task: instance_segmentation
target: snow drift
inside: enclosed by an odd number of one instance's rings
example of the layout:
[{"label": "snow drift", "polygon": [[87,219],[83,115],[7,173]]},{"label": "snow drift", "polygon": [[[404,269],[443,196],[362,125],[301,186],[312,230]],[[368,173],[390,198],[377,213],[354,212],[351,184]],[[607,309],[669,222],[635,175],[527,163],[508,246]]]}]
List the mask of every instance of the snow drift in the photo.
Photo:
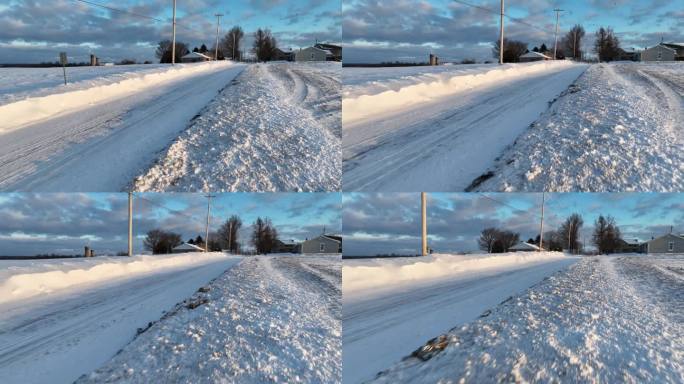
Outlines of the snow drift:
[{"label": "snow drift", "polygon": [[[503,81],[509,81],[563,67],[568,67],[576,64],[569,61],[556,61],[519,64],[508,64],[501,66],[445,66],[446,70],[425,72],[424,67],[419,67],[423,72],[402,76],[402,71],[384,69],[387,76],[398,75],[397,78],[388,77],[383,79],[377,76],[368,76],[371,80],[362,84],[346,86],[347,83],[355,84],[357,80],[344,76],[345,85],[342,104],[343,112],[343,124],[347,124],[373,116],[385,115],[397,110],[475,88],[494,84]],[[363,72],[356,70],[357,76],[363,76]]]},{"label": "snow drift", "polygon": [[566,257],[563,253],[555,252],[531,252],[527,253],[483,254],[471,255],[436,254],[424,257],[362,260],[364,259],[345,260],[343,270],[343,287],[345,295],[352,295],[361,291],[398,288],[400,286],[420,285],[467,274],[471,274],[501,270],[558,260]]},{"label": "snow drift", "polygon": [[[74,111],[95,104],[119,98],[149,89],[160,84],[185,78],[209,72],[221,70],[235,64],[227,61],[194,64],[190,65],[166,66],[154,71],[132,72],[126,75],[123,80],[111,83],[106,77],[99,81],[85,81],[81,84],[76,84],[70,87],[66,86],[68,91],[41,96],[32,96],[30,92],[25,99],[0,106],[0,114],[3,118],[0,122],[0,134],[9,132],[28,124],[36,122],[62,113]],[[45,93],[42,89],[38,94]]]},{"label": "snow drift", "polygon": [[36,296],[78,286],[109,281],[124,278],[138,277],[148,273],[154,273],[198,266],[226,259],[231,256],[215,253],[195,253],[160,255],[142,255],[130,257],[102,257],[55,261],[35,260],[27,261],[25,265],[18,266],[14,260],[9,267],[0,264],[0,304]]}]

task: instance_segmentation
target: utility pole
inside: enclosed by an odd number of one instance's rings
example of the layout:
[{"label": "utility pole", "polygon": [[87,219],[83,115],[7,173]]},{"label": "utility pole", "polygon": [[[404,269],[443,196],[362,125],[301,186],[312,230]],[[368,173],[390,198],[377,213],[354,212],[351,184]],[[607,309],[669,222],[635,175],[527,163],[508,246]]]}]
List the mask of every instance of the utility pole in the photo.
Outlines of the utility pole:
[{"label": "utility pole", "polygon": [[428,252],[427,247],[427,234],[426,211],[426,193],[421,191],[421,206],[422,228],[422,246],[421,250],[422,256],[427,256]]},{"label": "utility pole", "polygon": [[223,14],[218,13],[214,15],[217,17],[216,42],[215,55],[215,60],[218,60],[218,53],[219,39],[219,35],[220,17],[224,16],[223,15]]},{"label": "utility pole", "polygon": [[541,252],[543,249],[543,237],[544,217],[544,212],[545,196],[545,192],[542,192],[542,200],[541,211],[540,232],[540,236],[539,251]]},{"label": "utility pole", "polygon": [[557,60],[557,45],[558,41],[557,36],[558,38],[559,18],[559,13],[563,11],[564,10],[560,9],[557,8],[553,10],[556,12],[556,22],[555,35],[554,56],[554,60]]},{"label": "utility pole", "polygon": [[500,32],[499,63],[500,65],[503,64],[504,38],[504,0],[500,0]]},{"label": "utility pole", "polygon": [[205,231],[205,252],[209,252],[209,236],[210,216],[210,206],[211,198],[215,197],[215,195],[214,195],[209,194],[204,197],[207,197],[208,201],[207,202],[207,217]]},{"label": "utility pole", "polygon": [[176,0],[173,0],[173,4],[172,29],[172,62],[171,60],[173,66],[175,64],[176,32]]},{"label": "utility pole", "polygon": [[128,192],[128,256],[133,256],[133,227],[132,229],[133,221],[132,213],[133,211],[133,205],[132,192]]},{"label": "utility pole", "polygon": [[229,253],[233,254],[232,253],[232,230],[233,224],[232,219],[229,223],[229,228],[228,241],[228,245]]},{"label": "utility pole", "polygon": [[236,36],[235,29],[233,29],[232,37],[233,37],[232,54],[232,58],[234,62],[235,60],[235,52]]}]

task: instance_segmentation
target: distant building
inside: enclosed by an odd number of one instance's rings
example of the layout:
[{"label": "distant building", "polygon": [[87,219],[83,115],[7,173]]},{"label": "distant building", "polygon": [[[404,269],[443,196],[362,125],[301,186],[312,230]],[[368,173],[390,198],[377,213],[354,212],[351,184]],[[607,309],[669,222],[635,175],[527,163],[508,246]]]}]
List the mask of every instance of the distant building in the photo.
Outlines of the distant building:
[{"label": "distant building", "polygon": [[533,252],[538,251],[540,250],[539,246],[525,242],[521,242],[508,249],[509,252]]},{"label": "distant building", "polygon": [[619,53],[618,60],[625,61],[639,61],[641,56],[641,53],[632,48],[625,50],[620,48]]},{"label": "distant building", "polygon": [[326,58],[330,61],[342,61],[342,47],[338,45],[326,43],[318,43],[313,46],[315,47],[329,52],[331,54]]},{"label": "distant building", "polygon": [[295,55],[295,54],[292,50],[286,51],[284,51],[278,48],[276,48],[274,52],[273,60],[276,61],[294,61]]},{"label": "distant building", "polygon": [[272,251],[274,253],[294,253],[295,251],[295,247],[298,245],[294,242],[286,243],[280,240],[276,240],[276,244]]},{"label": "distant building", "polygon": [[677,235],[670,233],[665,235],[651,240],[646,243],[646,252],[650,254],[653,253],[684,253],[684,235]]},{"label": "distant building", "polygon": [[301,49],[295,53],[295,61],[300,62],[312,62],[327,61],[328,56],[333,54],[329,51],[314,47],[309,47]]},{"label": "distant building", "polygon": [[542,61],[551,60],[551,57],[539,52],[538,52],[531,51],[521,56],[520,55],[519,61],[522,62],[527,62]]},{"label": "distant building", "polygon": [[172,253],[180,253],[199,252],[205,252],[204,248],[202,248],[196,245],[187,243],[183,243],[183,244],[177,246],[172,249]]},{"label": "distant building", "polygon": [[646,253],[646,247],[647,249],[646,243],[642,243],[636,239],[632,241],[626,241],[620,238],[618,246],[617,253]]},{"label": "distant building", "polygon": [[[677,57],[677,51],[676,49],[665,44],[661,44],[648,48],[641,52],[641,61],[650,62],[671,61],[675,61]],[[684,55],[680,56],[680,60],[684,60]]]},{"label": "distant building", "polygon": [[203,62],[212,60],[212,59],[209,55],[203,54],[199,52],[192,52],[190,53],[185,55],[181,57],[181,62],[186,63]]},{"label": "distant building", "polygon": [[306,240],[296,246],[294,250],[295,253],[305,254],[326,253],[342,253],[342,240],[341,236],[329,235],[321,235],[315,238]]}]

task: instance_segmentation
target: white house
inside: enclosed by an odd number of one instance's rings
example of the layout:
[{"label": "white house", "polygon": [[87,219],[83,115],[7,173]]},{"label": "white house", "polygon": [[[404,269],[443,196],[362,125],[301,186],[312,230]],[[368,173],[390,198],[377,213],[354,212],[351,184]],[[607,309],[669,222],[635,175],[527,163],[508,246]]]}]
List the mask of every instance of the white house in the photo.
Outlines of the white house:
[{"label": "white house", "polygon": [[646,253],[684,253],[684,235],[678,235],[670,233],[665,235],[651,240],[647,242],[647,246]]},{"label": "white house", "polygon": [[299,62],[318,61],[326,61],[328,56],[333,54],[329,51],[314,47],[309,47],[301,49],[295,53],[295,61]]},{"label": "white house", "polygon": [[514,246],[510,248],[509,247],[509,252],[529,252],[538,251],[540,250],[539,246],[525,242],[520,242]]},{"label": "white house", "polygon": [[520,57],[520,62],[529,62],[540,61],[551,60],[551,57],[550,57],[539,52],[538,52],[531,51],[521,56]]},{"label": "white house", "polygon": [[190,53],[185,55],[181,57],[181,62],[186,63],[200,62],[213,60],[212,59],[212,58],[204,54],[197,52],[192,52]]},{"label": "white house", "polygon": [[307,254],[318,253],[342,253],[342,239],[340,236],[330,235],[321,235],[312,239],[308,239],[297,245],[294,250],[295,253]]},{"label": "white house", "polygon": [[177,246],[172,249],[172,253],[181,253],[198,252],[202,252],[206,251],[202,248],[196,245],[187,243],[183,243],[183,244]]}]

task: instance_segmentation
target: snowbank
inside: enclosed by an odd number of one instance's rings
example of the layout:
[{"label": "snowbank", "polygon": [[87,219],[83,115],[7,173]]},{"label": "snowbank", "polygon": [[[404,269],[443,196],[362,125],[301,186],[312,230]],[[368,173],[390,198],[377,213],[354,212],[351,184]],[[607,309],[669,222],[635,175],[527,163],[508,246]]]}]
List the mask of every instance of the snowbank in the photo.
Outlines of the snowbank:
[{"label": "snowbank", "polygon": [[[426,70],[422,73],[415,73],[402,76],[402,72],[398,72],[400,78],[392,78],[392,74],[398,74],[394,69],[387,69],[388,76],[367,76],[372,80],[356,85],[347,86],[347,80],[352,84],[359,82],[352,77],[345,76],[345,85],[342,106],[344,111],[343,118],[343,124],[357,121],[372,116],[383,115],[410,106],[468,90],[477,87],[491,85],[503,81],[514,80],[523,77],[574,65],[571,61],[558,61],[517,64],[509,64],[501,66],[477,66],[473,67],[447,66],[447,70],[438,72]],[[355,71],[356,76],[363,77],[363,71]]]},{"label": "snowbank", "polygon": [[135,277],[154,272],[193,267],[221,260],[230,257],[222,253],[188,253],[184,254],[156,255],[142,255],[130,257],[101,257],[47,262],[40,260],[27,261],[24,266],[17,266],[16,260],[12,262],[11,266],[4,266],[0,262],[0,304],[61,290],[72,287],[104,282],[115,279]]},{"label": "snowbank", "polygon": [[[163,83],[222,69],[234,65],[234,62],[224,61],[210,62],[187,65],[167,66],[159,68],[155,71],[146,71],[126,73],[121,81],[112,82],[106,78],[99,81],[91,79],[63,88],[54,89],[65,89],[65,91],[41,96],[33,96],[30,92],[25,99],[0,106],[0,114],[3,118],[0,122],[0,134],[12,131],[30,123],[38,121],[66,112],[71,112],[98,103],[124,97],[133,93],[140,92]],[[46,90],[42,90],[36,94],[44,94]]]},{"label": "snowbank", "polygon": [[386,289],[418,285],[468,274],[472,275],[478,273],[509,269],[558,260],[565,258],[564,254],[557,252],[529,252],[525,253],[486,254],[468,255],[436,254],[424,257],[362,260],[364,259],[345,260],[343,268],[343,285],[344,295],[355,295],[362,291]]}]

